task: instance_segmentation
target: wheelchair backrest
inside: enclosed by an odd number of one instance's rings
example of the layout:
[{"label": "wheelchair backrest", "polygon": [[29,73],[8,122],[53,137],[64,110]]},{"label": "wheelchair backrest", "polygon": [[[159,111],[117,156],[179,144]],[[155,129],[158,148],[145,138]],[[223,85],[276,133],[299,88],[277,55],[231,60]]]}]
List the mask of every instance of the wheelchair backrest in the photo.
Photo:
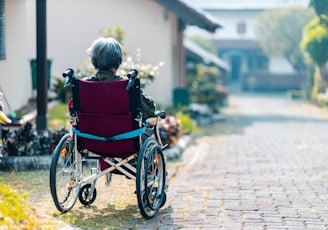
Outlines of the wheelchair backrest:
[{"label": "wheelchair backrest", "polygon": [[[110,137],[139,128],[138,124],[135,122],[135,118],[138,114],[140,110],[140,90],[140,81],[136,82],[128,91],[126,88],[129,80],[109,81],[93,81],[77,80],[73,88],[73,106],[78,116],[78,128],[81,132],[104,137]],[[82,148],[105,156],[116,157],[122,157],[130,155],[138,151],[139,145],[139,138],[128,139],[111,142],[109,141],[102,141],[85,138],[80,138],[80,144]]]},{"label": "wheelchair backrest", "polygon": [[129,104],[129,92],[125,89],[127,84],[127,80],[115,81],[102,82],[98,81],[86,81],[80,80],[79,83],[79,107],[80,105],[79,111],[83,113],[90,113],[113,114],[126,114],[130,111]]}]

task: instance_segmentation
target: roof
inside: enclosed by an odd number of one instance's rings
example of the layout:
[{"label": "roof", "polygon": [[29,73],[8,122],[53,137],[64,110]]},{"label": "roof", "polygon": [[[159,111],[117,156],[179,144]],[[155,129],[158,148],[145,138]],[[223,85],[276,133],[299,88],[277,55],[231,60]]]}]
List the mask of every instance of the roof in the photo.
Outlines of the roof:
[{"label": "roof", "polygon": [[188,24],[197,26],[208,31],[213,33],[215,32],[217,28],[222,28],[222,25],[213,17],[209,14],[202,10],[203,9],[198,8],[185,0],[153,0],[163,6],[165,9],[172,12]]},{"label": "roof", "polygon": [[213,64],[226,71],[230,71],[230,66],[225,62],[221,59],[205,50],[196,44],[191,41],[187,39],[184,39],[184,47],[185,47],[187,51],[187,55],[192,56],[197,59],[202,61],[205,63]]},{"label": "roof", "polygon": [[197,7],[208,10],[258,10],[273,9],[277,9],[287,7],[291,5],[299,5],[305,8],[309,6],[310,0],[186,0],[191,4],[192,4]]}]

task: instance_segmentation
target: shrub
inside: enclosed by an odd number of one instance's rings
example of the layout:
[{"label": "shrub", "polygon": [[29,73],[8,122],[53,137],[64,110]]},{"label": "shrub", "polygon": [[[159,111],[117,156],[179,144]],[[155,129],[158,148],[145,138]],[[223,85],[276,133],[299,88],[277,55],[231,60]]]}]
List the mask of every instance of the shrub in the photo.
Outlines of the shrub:
[{"label": "shrub", "polygon": [[317,104],[321,107],[327,107],[328,105],[328,94],[326,93],[319,93],[318,95],[317,93],[316,100],[315,98]]},{"label": "shrub", "polygon": [[68,132],[64,127],[55,131],[48,130],[47,134],[42,133],[38,134],[32,123],[27,122],[20,128],[16,130],[10,129],[7,127],[2,127],[3,150],[4,156],[29,156],[46,155],[50,155],[53,151],[60,139],[64,134]]},{"label": "shrub", "polygon": [[181,112],[177,112],[176,114],[176,118],[180,121],[181,133],[189,134],[190,133],[197,133],[199,129],[199,128],[190,117],[190,116],[186,114]]},{"label": "shrub", "polygon": [[228,95],[228,91],[223,85],[219,83],[221,79],[220,78],[220,73],[218,67],[211,67],[200,64],[197,67],[196,74],[191,74],[187,76],[186,82],[187,86],[191,88],[191,102],[198,104],[207,104],[211,109],[215,113],[219,112],[219,107],[224,106]]},{"label": "shrub", "polygon": [[67,102],[69,100],[71,92],[71,86],[67,87],[64,87],[65,81],[65,79],[57,77],[55,79],[55,84],[54,82],[52,90],[56,95],[56,99],[63,103]]},{"label": "shrub", "polygon": [[290,90],[286,92],[288,93],[287,94],[288,98],[293,99],[297,99],[304,98],[304,92],[301,90]]}]

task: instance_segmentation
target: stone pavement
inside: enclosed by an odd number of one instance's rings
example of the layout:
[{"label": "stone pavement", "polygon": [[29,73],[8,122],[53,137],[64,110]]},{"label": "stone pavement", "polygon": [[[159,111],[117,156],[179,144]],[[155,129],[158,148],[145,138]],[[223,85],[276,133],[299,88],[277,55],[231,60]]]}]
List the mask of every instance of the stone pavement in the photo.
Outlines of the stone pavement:
[{"label": "stone pavement", "polygon": [[328,115],[317,108],[288,100],[284,95],[256,94],[249,93],[232,95],[230,101],[230,105],[225,112],[228,118],[225,122],[218,123],[207,127],[207,135],[198,139],[186,149],[175,175],[170,181],[167,203],[157,216],[150,220],[134,225],[135,229],[310,229],[328,229]]}]

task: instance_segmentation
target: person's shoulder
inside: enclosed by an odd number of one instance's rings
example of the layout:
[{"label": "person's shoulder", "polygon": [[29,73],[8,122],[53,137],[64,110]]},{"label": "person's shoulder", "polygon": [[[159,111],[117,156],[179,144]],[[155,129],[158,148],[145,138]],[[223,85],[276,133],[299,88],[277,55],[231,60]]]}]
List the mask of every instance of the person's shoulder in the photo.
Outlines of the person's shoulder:
[{"label": "person's shoulder", "polygon": [[95,76],[91,76],[86,78],[83,80],[90,81],[99,81],[101,80],[97,77]]},{"label": "person's shoulder", "polygon": [[129,80],[127,79],[129,78],[125,77],[119,75],[115,75],[116,80]]}]

